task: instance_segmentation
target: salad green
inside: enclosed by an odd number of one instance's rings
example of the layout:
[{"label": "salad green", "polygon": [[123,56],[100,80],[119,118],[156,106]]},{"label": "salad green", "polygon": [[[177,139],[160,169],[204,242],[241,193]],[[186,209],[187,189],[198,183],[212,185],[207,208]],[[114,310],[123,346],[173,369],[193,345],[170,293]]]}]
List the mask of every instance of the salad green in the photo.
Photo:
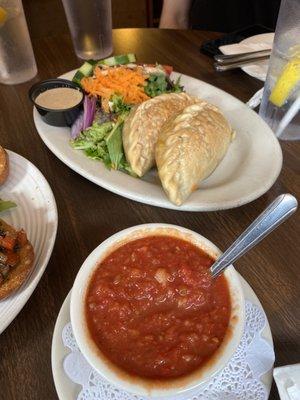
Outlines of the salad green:
[{"label": "salad green", "polygon": [[135,176],[128,163],[126,160],[123,147],[122,136],[122,130],[124,121],[129,112],[128,105],[124,104],[119,96],[115,96],[112,100],[114,110],[123,110],[117,114],[116,113],[114,120],[102,123],[95,122],[88,128],[80,133],[80,134],[75,140],[71,141],[73,148],[79,150],[83,150],[88,157],[93,159],[102,161],[108,169],[120,170],[129,174]]},{"label": "salad green", "polygon": [[11,208],[13,208],[17,206],[16,203],[15,203],[11,201],[7,201],[0,199],[0,212],[6,211],[7,210]]},{"label": "salad green", "polygon": [[121,95],[115,94],[111,97],[110,101],[111,103],[111,108],[114,113],[127,113],[131,110],[132,106],[132,105],[127,104],[123,101],[123,97]]},{"label": "salad green", "polygon": [[169,80],[165,74],[161,73],[153,73],[149,76],[147,85],[146,85],[144,90],[146,94],[150,97],[155,97],[162,94],[167,93],[179,93],[183,91],[183,89],[181,85],[180,84],[180,77],[173,83]]},{"label": "salad green", "polygon": [[[131,169],[126,159],[123,147],[122,136],[123,123],[134,105],[130,103],[128,90],[126,84],[122,86],[123,82],[115,82],[116,77],[113,77],[111,82],[106,86],[102,83],[107,92],[101,92],[102,98],[97,91],[87,91],[85,95],[83,111],[78,117],[71,127],[71,144],[74,149],[81,150],[90,158],[102,161],[107,168],[124,171],[133,176],[136,176]],[[100,60],[88,60],[78,69],[73,78],[74,82],[81,86],[81,82],[83,78],[90,79],[93,75],[96,67],[100,68],[101,74],[106,75],[111,71],[116,71],[127,64],[129,69],[138,69],[143,71],[144,77],[139,85],[133,85],[133,88],[143,89],[143,95],[146,94],[143,98],[148,99],[166,93],[182,92],[183,88],[180,84],[180,78],[174,82],[169,76],[173,69],[171,66],[140,64],[135,64],[136,58],[134,54],[130,53],[128,54],[115,56]],[[110,83],[114,84],[115,90],[112,91]]]}]

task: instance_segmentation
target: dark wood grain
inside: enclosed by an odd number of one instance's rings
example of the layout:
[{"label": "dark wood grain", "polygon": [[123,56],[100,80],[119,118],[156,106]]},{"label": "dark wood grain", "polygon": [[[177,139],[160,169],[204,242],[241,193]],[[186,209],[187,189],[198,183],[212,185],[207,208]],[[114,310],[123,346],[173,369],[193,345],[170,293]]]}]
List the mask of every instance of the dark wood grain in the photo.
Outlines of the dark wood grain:
[{"label": "dark wood grain", "polygon": [[[69,32],[66,18],[63,6],[62,0],[23,0],[23,5],[28,25],[31,38],[33,39],[65,33]],[[117,28],[146,27],[153,22],[152,4],[154,0],[139,0],[138,2],[135,0],[112,0],[112,18],[113,28]],[[158,22],[158,12],[160,15],[160,9],[159,4],[155,4],[156,6],[155,12],[156,18],[156,22]]]},{"label": "dark wood grain", "polygon": [[[291,192],[300,198],[300,142],[281,142],[284,158],[283,169],[279,178],[270,191],[257,200],[240,208],[221,212],[192,213],[167,210],[137,203],[115,195],[93,184],[69,169],[48,150],[37,134],[32,119],[32,107],[28,100],[28,89],[34,81],[59,75],[78,66],[80,62],[75,57],[69,35],[63,33],[58,36],[47,37],[33,42],[39,73],[33,81],[15,86],[0,86],[0,141],[2,145],[24,156],[33,162],[47,178],[53,190],[58,205],[59,223],[57,239],[50,262],[37,288],[21,312],[0,337],[0,399],[7,400],[48,400],[57,398],[52,378],[50,356],[53,328],[60,308],[84,259],[100,242],[115,232],[133,225],[152,222],[165,222],[181,225],[201,233],[222,249],[226,248],[275,196],[284,192]],[[300,219],[299,212],[245,257],[236,263],[236,267],[254,289],[262,303],[269,319],[274,339],[277,366],[299,362],[300,357],[299,300],[299,275]],[[222,74],[214,72],[211,59],[198,51],[202,41],[218,37],[214,32],[130,29],[114,31],[114,45],[115,53],[135,52],[139,60],[171,64],[178,71],[206,81],[245,101],[263,84],[238,70]],[[278,399],[277,389],[273,386],[270,399]]]}]

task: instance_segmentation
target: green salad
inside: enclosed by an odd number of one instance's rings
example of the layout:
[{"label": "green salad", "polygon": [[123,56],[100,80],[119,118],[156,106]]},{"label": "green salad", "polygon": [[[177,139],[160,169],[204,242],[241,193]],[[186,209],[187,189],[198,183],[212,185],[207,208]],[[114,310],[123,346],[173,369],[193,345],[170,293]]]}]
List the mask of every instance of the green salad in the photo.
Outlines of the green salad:
[{"label": "green salad", "polygon": [[[74,75],[73,82],[85,89],[84,109],[71,128],[71,144],[74,149],[84,151],[85,155],[92,159],[102,161],[107,168],[122,171],[136,177],[125,158],[122,139],[122,131],[125,120],[133,107],[144,101],[165,93],[178,93],[183,91],[179,77],[175,82],[170,78],[173,68],[169,66],[141,64],[136,64],[136,58],[134,54],[126,54],[112,57],[98,61],[86,61]],[[125,72],[128,76],[135,74],[141,79],[141,83],[131,83],[127,92],[124,88],[126,84],[114,81],[114,74],[121,70]],[[130,101],[130,94],[137,90],[142,94],[142,99],[133,105]],[[93,85],[96,81],[101,86],[98,92]],[[123,89],[123,94],[113,87]],[[109,76],[105,81],[106,87],[102,82]],[[93,90],[88,89],[92,84]],[[91,85],[86,85],[87,80]]]}]

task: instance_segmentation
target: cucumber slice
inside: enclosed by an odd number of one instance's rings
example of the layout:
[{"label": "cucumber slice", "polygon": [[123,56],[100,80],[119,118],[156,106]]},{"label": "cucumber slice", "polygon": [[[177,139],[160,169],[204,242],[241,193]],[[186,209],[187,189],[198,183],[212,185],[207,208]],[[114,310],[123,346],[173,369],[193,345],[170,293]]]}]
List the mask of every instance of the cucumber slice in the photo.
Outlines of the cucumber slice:
[{"label": "cucumber slice", "polygon": [[87,77],[92,75],[94,67],[96,63],[95,61],[91,60],[85,62],[84,63],[78,70],[75,74],[72,80],[74,82],[80,85],[82,78]]},{"label": "cucumber slice", "polygon": [[80,67],[79,71],[85,76],[87,76],[91,74],[93,70],[93,66],[94,67],[89,61],[87,61]]},{"label": "cucumber slice", "polygon": [[135,62],[136,60],[135,54],[131,53],[129,53],[129,54],[113,56],[106,59],[102,60],[99,61],[99,64],[103,64],[109,66],[113,66],[122,64],[122,65]]},{"label": "cucumber slice", "polygon": [[112,66],[131,63],[135,62],[136,60],[135,54],[131,53],[127,54],[114,56],[99,61],[91,60],[86,61],[77,71],[74,76],[72,80],[76,84],[80,85],[81,80],[85,77],[92,76],[93,72],[95,66],[100,64],[110,66]]},{"label": "cucumber slice", "polygon": [[78,70],[75,74],[72,79],[73,82],[80,85],[81,79],[85,77],[82,73]]}]

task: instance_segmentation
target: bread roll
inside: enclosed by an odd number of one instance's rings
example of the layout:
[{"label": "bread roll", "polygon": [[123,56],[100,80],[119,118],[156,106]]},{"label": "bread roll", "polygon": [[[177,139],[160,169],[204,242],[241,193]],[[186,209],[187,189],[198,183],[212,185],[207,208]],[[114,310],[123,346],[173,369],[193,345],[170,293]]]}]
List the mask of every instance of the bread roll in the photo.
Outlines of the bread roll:
[{"label": "bread roll", "polygon": [[231,140],[232,132],[230,125],[218,108],[204,101],[203,102],[186,107],[181,113],[169,119],[161,131],[157,142],[155,155],[159,176],[163,187],[170,200],[177,205],[181,205],[188,197],[192,192],[198,188],[200,182],[211,174],[225,155]]},{"label": "bread roll", "polygon": [[149,169],[155,165],[155,147],[159,132],[164,124],[168,119],[182,110],[188,105],[196,103],[201,100],[190,96],[185,93],[173,93],[160,95],[144,102],[138,106],[132,109],[124,124],[123,131],[123,144],[126,157],[133,171],[141,178]]}]

